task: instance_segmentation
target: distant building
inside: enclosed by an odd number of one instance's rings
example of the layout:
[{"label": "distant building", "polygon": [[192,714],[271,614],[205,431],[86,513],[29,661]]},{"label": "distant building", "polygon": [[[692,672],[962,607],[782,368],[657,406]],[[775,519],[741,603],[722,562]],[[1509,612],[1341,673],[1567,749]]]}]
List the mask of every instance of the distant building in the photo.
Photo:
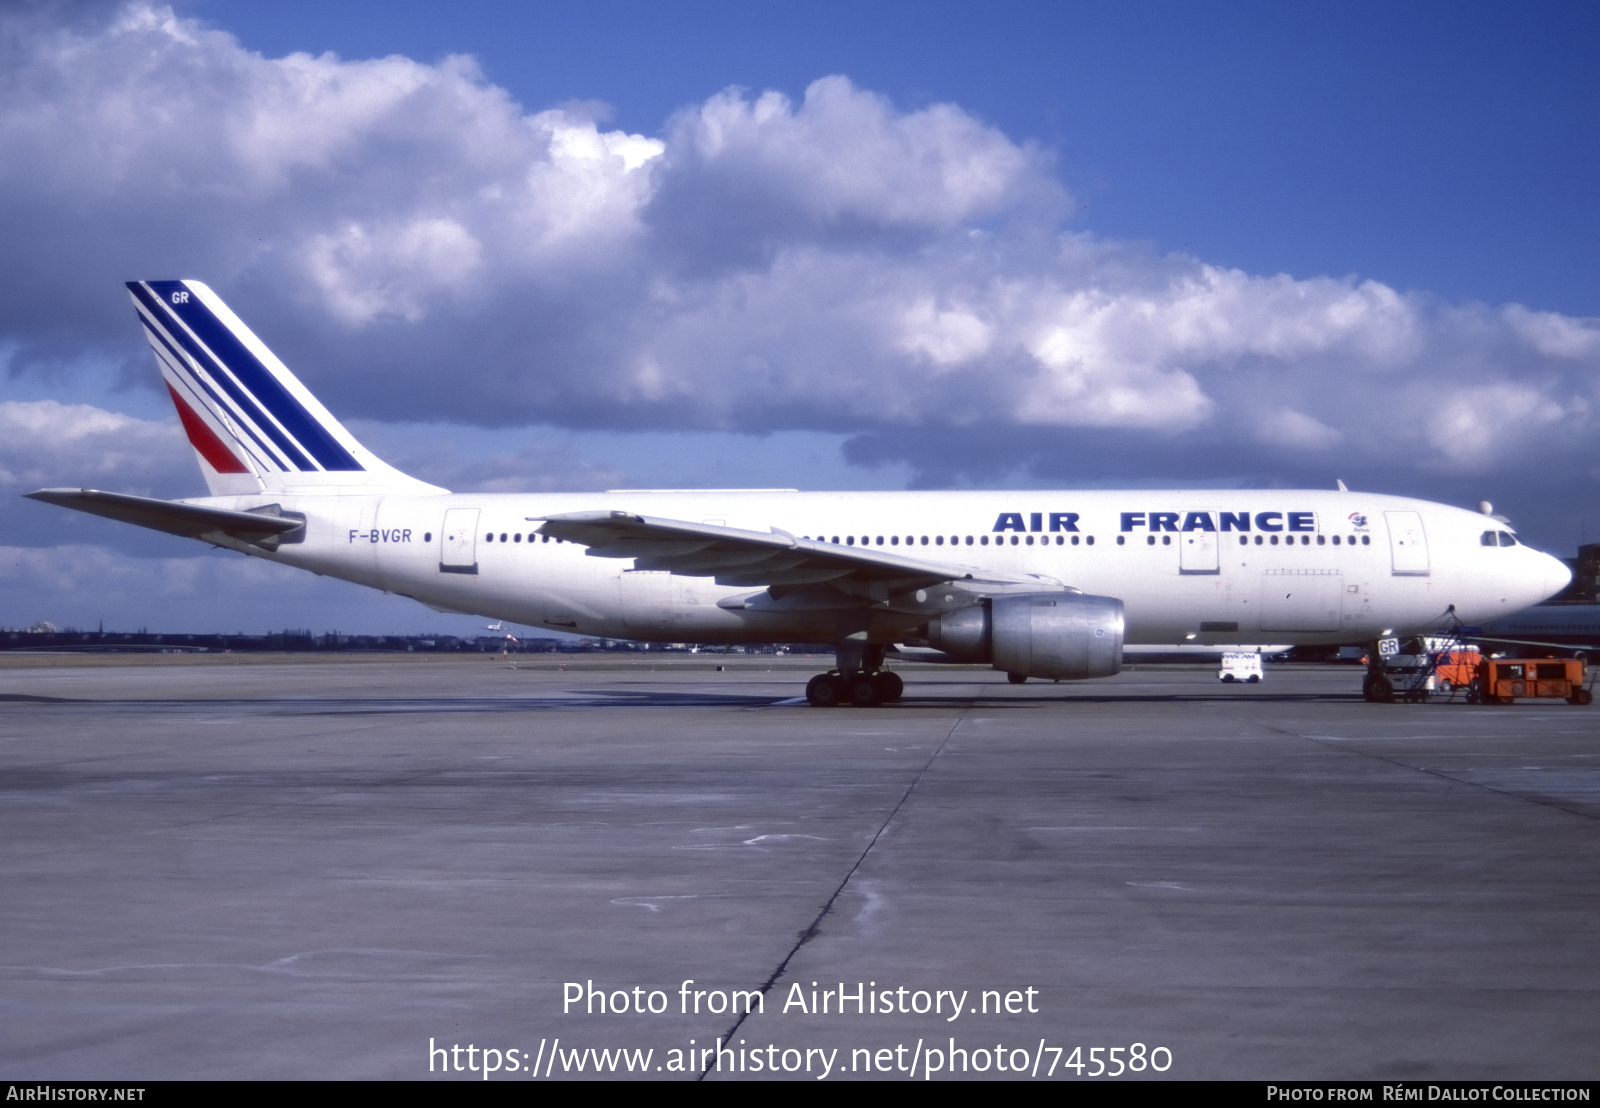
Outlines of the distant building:
[{"label": "distant building", "polygon": [[1581,546],[1576,559],[1562,559],[1573,571],[1573,578],[1568,587],[1544,603],[1549,604],[1600,604],[1600,542]]}]

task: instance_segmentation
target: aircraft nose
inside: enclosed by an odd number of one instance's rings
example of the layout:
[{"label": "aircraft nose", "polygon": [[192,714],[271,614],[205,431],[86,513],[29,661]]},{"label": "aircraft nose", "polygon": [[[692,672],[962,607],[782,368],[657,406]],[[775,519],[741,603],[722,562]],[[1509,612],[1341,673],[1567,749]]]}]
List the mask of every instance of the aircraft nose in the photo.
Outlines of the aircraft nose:
[{"label": "aircraft nose", "polygon": [[1538,556],[1541,560],[1539,568],[1542,572],[1541,585],[1542,599],[1547,599],[1568,586],[1573,576],[1571,568],[1559,559],[1541,552]]}]

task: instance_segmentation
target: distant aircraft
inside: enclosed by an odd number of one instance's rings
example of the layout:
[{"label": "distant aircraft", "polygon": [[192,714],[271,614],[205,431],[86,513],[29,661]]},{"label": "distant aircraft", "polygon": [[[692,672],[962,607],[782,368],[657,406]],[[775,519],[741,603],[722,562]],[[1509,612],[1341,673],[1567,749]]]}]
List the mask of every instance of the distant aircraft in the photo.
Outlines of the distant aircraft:
[{"label": "distant aircraft", "polygon": [[456,494],[407,476],[368,452],[207,286],[196,281],[130,282],[135,308],[212,495],[176,502],[84,489],[41,489],[31,497],[407,596],[433,608],[585,634],[652,641],[833,643],[838,665],[806,686],[810,703],[871,705],[899,698],[903,683],[882,664],[893,644],[931,648],[950,660],[989,664],[1017,680],[1103,678],[1119,671],[1124,645],[1344,644],[1425,633],[1453,622],[1480,623],[1524,609],[1564,588],[1571,574],[1561,561],[1517,543],[1508,525],[1482,513],[1405,498],[1338,491],[1221,490],[803,493],[790,490],[616,490],[601,494]]},{"label": "distant aircraft", "polygon": [[1479,627],[1465,627],[1461,629],[1463,636],[1496,648],[1522,646],[1587,651],[1600,650],[1600,605],[1586,604],[1552,604],[1532,608],[1514,615],[1490,621]]}]

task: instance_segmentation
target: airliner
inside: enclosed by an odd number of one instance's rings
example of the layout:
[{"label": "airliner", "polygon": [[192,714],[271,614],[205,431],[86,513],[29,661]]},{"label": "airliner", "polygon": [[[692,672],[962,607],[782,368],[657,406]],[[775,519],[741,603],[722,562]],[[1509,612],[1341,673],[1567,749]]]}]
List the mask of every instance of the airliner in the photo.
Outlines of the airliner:
[{"label": "airliner", "polygon": [[646,490],[553,494],[455,494],[391,468],[361,445],[211,289],[195,280],[129,282],[136,312],[211,495],[171,501],[89,489],[43,489],[30,497],[412,598],[435,609],[578,633],[646,641],[831,643],[837,665],[808,681],[810,704],[876,706],[902,697],[903,680],[883,664],[895,648],[1005,671],[1014,682],[1100,678],[1119,672],[1125,646],[1219,647],[1263,643],[1305,645],[1365,643],[1506,617],[1559,591],[1571,577],[1563,562],[1521,544],[1500,516],[1417,500],[1345,490],[1240,490],[803,492],[782,489]]}]

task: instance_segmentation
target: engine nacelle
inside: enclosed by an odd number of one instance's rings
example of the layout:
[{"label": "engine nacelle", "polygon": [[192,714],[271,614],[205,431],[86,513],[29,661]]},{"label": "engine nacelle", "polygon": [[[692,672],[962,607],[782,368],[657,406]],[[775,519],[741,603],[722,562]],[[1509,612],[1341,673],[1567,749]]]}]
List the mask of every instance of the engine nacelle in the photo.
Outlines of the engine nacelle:
[{"label": "engine nacelle", "polygon": [[961,662],[992,663],[996,668],[1032,678],[1080,679],[1110,676],[1120,671],[1124,634],[1124,607],[1119,599],[1075,593],[1033,593],[1000,596],[935,617],[928,625],[929,644]]}]

